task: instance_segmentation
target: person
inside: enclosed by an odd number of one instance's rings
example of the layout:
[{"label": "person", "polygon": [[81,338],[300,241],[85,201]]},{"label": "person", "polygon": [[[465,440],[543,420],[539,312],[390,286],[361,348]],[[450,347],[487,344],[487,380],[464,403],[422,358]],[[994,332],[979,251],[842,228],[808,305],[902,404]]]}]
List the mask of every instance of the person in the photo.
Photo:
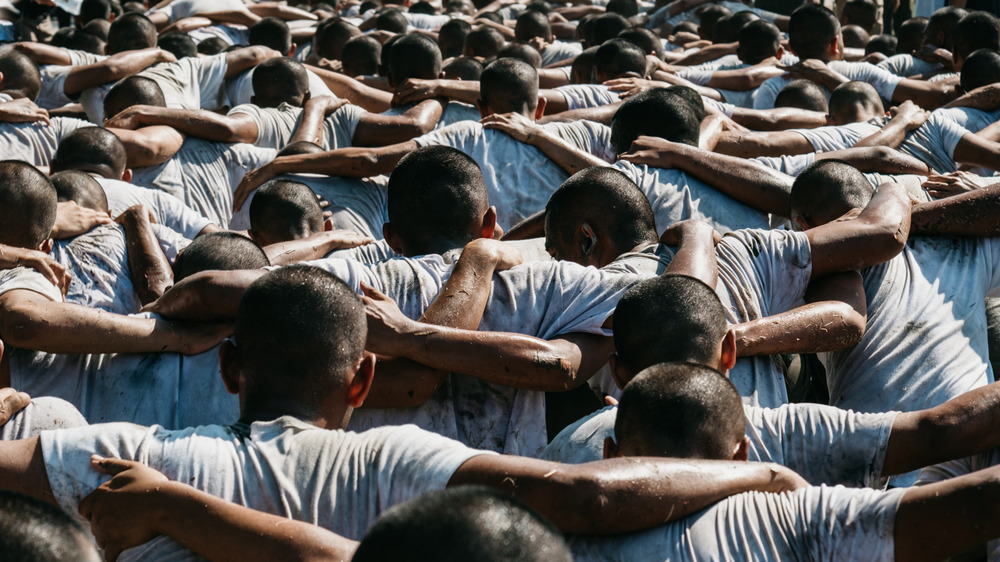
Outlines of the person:
[{"label": "person", "polygon": [[[6,461],[0,468],[0,488],[26,492],[72,510],[105,479],[88,464],[92,454],[144,461],[149,466],[221,498],[316,524],[350,539],[359,537],[385,509],[426,492],[466,484],[481,484],[506,492],[527,503],[565,532],[629,532],[685,515],[729,494],[752,489],[780,491],[801,486],[801,479],[786,469],[771,464],[658,460],[604,461],[587,466],[573,466],[485,453],[413,427],[386,427],[359,434],[340,431],[356,406],[361,406],[372,380],[374,357],[364,351],[365,325],[363,306],[353,291],[331,275],[307,266],[294,266],[270,272],[253,284],[240,303],[234,340],[225,343],[219,357],[226,386],[240,395],[240,421],[232,426],[209,426],[172,432],[156,427],[114,424],[43,433],[40,438],[0,443]],[[125,560],[178,553],[181,546],[162,535],[118,558]],[[565,501],[579,502],[598,481],[605,494],[567,513]],[[617,516],[626,509],[633,515],[625,519]],[[306,321],[303,309],[315,313]],[[561,477],[552,480],[553,468]],[[643,487],[637,496],[636,481]]]}]

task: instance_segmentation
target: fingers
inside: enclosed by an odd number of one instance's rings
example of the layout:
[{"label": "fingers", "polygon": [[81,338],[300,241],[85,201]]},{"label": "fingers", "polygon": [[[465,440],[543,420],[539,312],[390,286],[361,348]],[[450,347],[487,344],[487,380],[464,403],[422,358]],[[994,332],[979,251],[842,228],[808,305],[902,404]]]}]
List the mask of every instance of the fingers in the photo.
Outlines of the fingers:
[{"label": "fingers", "polygon": [[619,402],[618,400],[613,397],[609,395],[605,396],[604,400],[606,405],[609,406],[617,406]]},{"label": "fingers", "polygon": [[7,387],[0,389],[0,425],[6,423],[15,414],[26,407],[30,402],[30,397],[26,393],[20,392],[12,388]]},{"label": "fingers", "polygon": [[145,466],[133,461],[128,461],[120,459],[108,458],[102,457],[98,455],[91,455],[91,466],[98,471],[111,476],[115,476],[125,471],[138,466]]}]

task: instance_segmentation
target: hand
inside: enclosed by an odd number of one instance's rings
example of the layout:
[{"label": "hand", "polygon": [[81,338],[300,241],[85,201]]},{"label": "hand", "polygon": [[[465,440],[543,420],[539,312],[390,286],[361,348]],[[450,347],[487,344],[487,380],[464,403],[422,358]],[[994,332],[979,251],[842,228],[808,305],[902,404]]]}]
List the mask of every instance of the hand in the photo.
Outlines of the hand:
[{"label": "hand", "polygon": [[58,203],[56,221],[51,233],[51,237],[56,240],[71,238],[90,231],[98,226],[111,223],[112,219],[108,214],[86,207],[82,207],[73,201]]},{"label": "hand", "polygon": [[534,37],[528,41],[529,45],[533,46],[540,53],[546,48],[550,45],[546,40],[540,37]]},{"label": "hand", "polygon": [[440,84],[437,80],[411,79],[407,80],[396,88],[392,101],[392,105],[397,107],[415,103],[440,96],[439,85]]},{"label": "hand", "polygon": [[396,302],[372,287],[361,284],[363,294],[361,298],[366,310],[368,335],[365,348],[369,351],[379,354],[393,356],[399,354],[399,339],[401,335],[411,331],[415,322],[404,315],[400,310]]},{"label": "hand", "polygon": [[91,530],[99,547],[104,550],[105,560],[115,561],[123,550],[144,544],[159,535],[155,525],[156,513],[156,499],[161,496],[165,487],[170,481],[161,473],[138,462],[104,458],[93,454],[90,465],[96,470],[113,477],[83,499],[78,508],[79,514],[90,522]]},{"label": "hand", "polygon": [[319,106],[323,108],[323,112],[325,116],[328,116],[350,102],[348,100],[330,95],[321,95],[308,100],[305,107],[307,110],[315,106]]},{"label": "hand", "polygon": [[794,471],[781,465],[774,463],[767,463],[772,472],[772,488],[768,489],[769,492],[780,493],[805,488],[811,486],[808,482]]},{"label": "hand", "polygon": [[325,58],[320,58],[317,62],[316,66],[325,69],[335,72],[340,73],[343,71],[342,61],[338,60],[333,60]]},{"label": "hand", "polygon": [[906,131],[912,131],[918,128],[924,124],[930,115],[927,111],[919,107],[910,100],[907,100],[898,106],[891,108],[889,113],[891,118],[900,120],[907,123],[906,127]]},{"label": "hand", "polygon": [[31,400],[29,395],[23,392],[19,392],[12,388],[7,387],[5,388],[0,388],[0,426],[5,424],[18,412],[27,407]]},{"label": "hand", "polygon": [[131,207],[122,212],[114,221],[119,224],[124,224],[129,221],[146,219],[149,223],[155,224],[156,222],[155,216],[151,210],[140,204]]},{"label": "hand", "polygon": [[938,199],[958,195],[984,187],[976,180],[980,176],[963,171],[958,171],[952,173],[941,175],[931,175],[922,185],[928,192],[931,197]]},{"label": "hand", "polygon": [[39,107],[31,100],[25,98],[21,98],[5,102],[0,104],[0,122],[16,123],[31,122],[41,122],[47,125],[51,125],[48,112],[44,109]]},{"label": "hand", "polygon": [[145,116],[147,106],[139,105],[133,105],[123,110],[115,116],[105,119],[105,127],[132,130],[138,129],[143,126],[141,119],[144,114]]},{"label": "hand", "polygon": [[843,83],[848,81],[847,78],[832,70],[822,61],[815,59],[808,59],[789,66],[781,65],[777,65],[779,69],[784,70],[790,74],[793,78],[811,80],[831,90]]},{"label": "hand", "polygon": [[657,81],[629,77],[631,78],[619,78],[607,81],[603,84],[611,91],[618,92],[621,99],[626,99],[644,91],[664,85]]},{"label": "hand", "polygon": [[659,242],[662,244],[672,246],[680,246],[683,240],[690,240],[696,237],[703,237],[710,238],[715,246],[722,241],[722,235],[717,232],[709,223],[695,219],[688,219],[675,223],[666,229],[660,237]]},{"label": "hand", "polygon": [[41,273],[47,280],[60,289],[63,295],[67,293],[71,278],[69,274],[63,266],[49,255],[39,251],[0,245],[0,269],[12,269],[18,267],[27,267]]},{"label": "hand", "polygon": [[508,270],[523,263],[523,258],[520,252],[510,244],[494,239],[490,239],[480,238],[468,243],[465,247],[460,258],[481,256],[494,264],[493,272]]},{"label": "hand", "polygon": [[520,142],[527,143],[537,134],[539,126],[529,118],[517,113],[507,113],[503,114],[493,114],[484,118],[480,121],[485,129],[491,129],[500,131],[509,135]]},{"label": "hand", "polygon": [[248,172],[241,181],[234,192],[233,199],[233,205],[234,211],[239,211],[249,197],[258,187],[277,176],[278,174],[273,171],[273,161],[255,170]]},{"label": "hand", "polygon": [[[169,62],[167,63],[177,62],[177,59],[175,55],[169,51],[162,49],[157,49],[157,61],[160,62]],[[209,21],[209,25],[212,23]]]},{"label": "hand", "polygon": [[685,145],[668,141],[662,138],[643,135],[637,138],[630,147],[629,152],[618,156],[619,160],[627,161],[637,165],[645,165],[668,169],[674,168],[676,164],[672,157],[686,149]]},{"label": "hand", "polygon": [[946,49],[940,48],[933,45],[925,45],[914,53],[915,57],[930,63],[936,63],[941,64],[948,68],[953,68],[953,57],[951,52]]}]

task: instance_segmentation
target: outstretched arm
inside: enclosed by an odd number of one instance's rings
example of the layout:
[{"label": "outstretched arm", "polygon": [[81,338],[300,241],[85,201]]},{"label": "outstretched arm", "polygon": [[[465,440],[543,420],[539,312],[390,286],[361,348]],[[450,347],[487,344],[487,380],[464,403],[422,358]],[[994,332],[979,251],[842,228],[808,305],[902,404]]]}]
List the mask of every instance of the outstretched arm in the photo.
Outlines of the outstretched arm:
[{"label": "outstretched arm", "polygon": [[138,205],[125,210],[115,221],[123,225],[126,241],[128,262],[134,289],[141,303],[145,305],[159,298],[173,282],[173,275],[171,265],[162,251],[158,239],[151,226],[151,214],[144,206]]},{"label": "outstretched arm", "polygon": [[853,166],[862,172],[871,173],[927,175],[933,172],[928,164],[910,155],[895,149],[881,146],[860,147],[856,145],[855,147],[834,151],[824,152],[816,154],[815,160],[834,159],[841,160]]},{"label": "outstretched arm", "polygon": [[993,184],[962,194],[914,206],[911,215],[913,233],[964,236],[1000,236],[1000,221],[997,214],[1000,209],[1000,184]]},{"label": "outstretched arm", "polygon": [[756,131],[780,131],[796,128],[815,128],[827,125],[827,115],[822,112],[793,108],[756,109],[736,107],[731,118],[737,123],[743,126]]},{"label": "outstretched arm", "polygon": [[854,146],[859,147],[869,147],[882,146],[896,148],[902,143],[906,135],[920,127],[927,120],[929,113],[916,105],[911,101],[907,100],[897,107],[891,110],[892,118],[877,132],[857,142]]},{"label": "outstretched arm", "polygon": [[[225,77],[230,78],[239,74],[257,65],[266,60],[283,56],[283,54],[264,46],[252,46],[241,48],[228,52],[226,56],[227,66]],[[252,26],[254,22],[243,24],[243,25]],[[210,15],[205,16],[214,19]]]},{"label": "outstretched arm", "polygon": [[266,246],[263,249],[270,263],[275,266],[290,265],[305,261],[321,259],[330,253],[336,250],[352,248],[370,243],[375,240],[350,230],[331,230],[318,233],[305,238],[278,243]]},{"label": "outstretched arm", "polygon": [[132,168],[155,166],[163,163],[173,157],[183,144],[185,136],[180,132],[170,126],[154,125],[131,130],[105,126],[108,130],[117,136],[125,146],[128,166]]},{"label": "outstretched arm", "polygon": [[959,142],[955,147],[953,156],[956,163],[985,168],[996,171],[1000,171],[1000,143],[970,132],[963,135]]},{"label": "outstretched arm", "polygon": [[176,62],[176,57],[169,52],[158,48],[150,48],[117,53],[98,63],[72,68],[67,75],[63,87],[65,95],[72,97],[81,93],[86,89],[114,82],[135,74],[154,64],[161,62]]},{"label": "outstretched arm", "polygon": [[480,455],[467,460],[454,474],[447,485],[484,485],[507,493],[533,507],[565,533],[614,534],[638,531],[685,517],[731,495],[747,491],[781,492],[805,486],[805,481],[791,470],[776,464],[744,462],[640,458],[618,458],[577,465],[569,465],[506,455]]},{"label": "outstretched arm", "polygon": [[329,89],[338,97],[347,99],[368,111],[378,113],[386,111],[392,106],[392,94],[363,84],[352,78],[336,72],[316,66],[309,65],[308,69],[322,79]]},{"label": "outstretched arm", "polygon": [[200,109],[193,110],[142,105],[134,105],[105,121],[107,127],[131,130],[153,125],[168,126],[185,134],[215,142],[253,143],[257,140],[259,131],[255,121],[249,115],[238,113],[231,115],[221,115],[211,111]]},{"label": "outstretched arm", "polygon": [[727,131],[720,135],[715,145],[714,151],[723,154],[745,158],[760,156],[777,156],[803,154],[816,151],[813,145],[804,136],[792,131],[748,132],[733,132]]},{"label": "outstretched arm", "polygon": [[212,561],[248,559],[319,561],[349,561],[358,543],[311,524],[257,511],[226,501],[181,483],[170,481],[159,472],[138,462],[95,457],[91,461],[94,469],[113,476],[80,502],[79,513],[91,523],[91,529],[98,543],[103,545],[107,560],[115,560],[122,551],[145,543],[159,535],[167,535],[195,553]]},{"label": "outstretched arm", "polygon": [[859,269],[885,262],[899,253],[905,244],[910,229],[910,200],[905,188],[900,184],[884,183],[856,218],[847,220],[836,220],[806,231],[812,253],[812,279],[818,279],[833,273]]},{"label": "outstretched arm", "polygon": [[643,136],[633,142],[630,152],[621,156],[621,160],[664,168],[680,169],[733,198],[756,209],[786,217],[790,215],[790,197],[792,178],[782,173],[745,159],[712,152],[681,143],[675,143],[654,137]]},{"label": "outstretched arm", "polygon": [[204,271],[188,277],[173,286],[159,299],[145,308],[165,318],[200,322],[235,319],[239,303],[244,293],[254,281],[265,274],[265,270],[242,270],[238,271]]},{"label": "outstretched arm", "polygon": [[344,99],[326,95],[309,98],[304,105],[295,131],[288,144],[302,141],[311,143],[322,147],[325,143],[325,118],[349,102]]},{"label": "outstretched arm", "polygon": [[607,166],[606,162],[595,156],[579,149],[547,131],[526,117],[515,112],[505,114],[493,114],[480,120],[484,128],[502,131],[519,141],[536,147],[569,174],[573,174],[581,170],[594,166]]},{"label": "outstretched arm", "polygon": [[438,99],[424,100],[400,115],[384,115],[373,113],[367,113],[361,117],[354,132],[353,141],[353,146],[384,146],[407,141],[429,132],[433,130],[441,116],[444,106]]}]

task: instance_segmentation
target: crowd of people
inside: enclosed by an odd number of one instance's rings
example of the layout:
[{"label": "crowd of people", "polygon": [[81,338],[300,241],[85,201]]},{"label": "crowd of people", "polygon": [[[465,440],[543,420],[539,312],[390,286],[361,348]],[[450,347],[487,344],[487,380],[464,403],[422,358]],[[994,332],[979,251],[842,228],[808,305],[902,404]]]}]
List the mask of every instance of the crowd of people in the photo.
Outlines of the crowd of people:
[{"label": "crowd of people", "polygon": [[1000,559],[1000,391],[990,359],[1000,362],[1000,268],[1000,20],[991,1],[839,2],[582,0],[564,4],[503,0],[292,2],[217,0],[0,2],[0,280],[0,558],[14,560],[739,560]]}]

